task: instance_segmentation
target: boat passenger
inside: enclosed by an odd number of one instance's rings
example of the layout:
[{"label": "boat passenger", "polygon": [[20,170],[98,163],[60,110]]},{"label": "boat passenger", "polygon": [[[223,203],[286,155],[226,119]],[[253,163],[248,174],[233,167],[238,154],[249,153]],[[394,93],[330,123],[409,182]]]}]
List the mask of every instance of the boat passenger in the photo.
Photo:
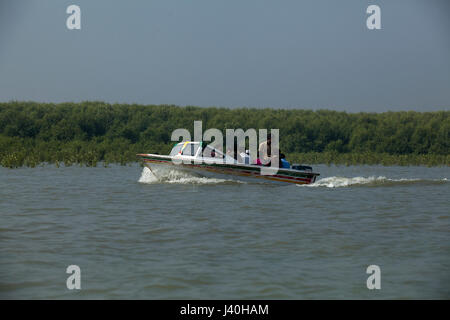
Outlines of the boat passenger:
[{"label": "boat passenger", "polygon": [[263,142],[259,145],[259,150],[258,148],[259,153],[259,157],[258,158],[263,165],[267,165],[268,164],[270,165],[271,144],[271,135],[269,134],[267,134],[267,140]]},{"label": "boat passenger", "polygon": [[238,151],[237,145],[235,143],[234,148],[234,150],[228,149],[227,150],[226,154],[235,160],[239,163],[242,163],[243,160],[242,160],[240,155]]},{"label": "boat passenger", "polygon": [[289,169],[290,168],[290,164],[285,158],[285,156],[282,152],[280,155],[280,163],[279,167],[282,168],[287,168]]},{"label": "boat passenger", "polygon": [[242,163],[246,164],[250,164],[251,162],[250,156],[249,154],[249,150],[244,151],[246,152],[241,152],[240,155],[242,162]]},{"label": "boat passenger", "polygon": [[264,166],[270,166],[272,159],[276,163],[278,163],[279,159],[276,155],[272,155],[271,134],[267,134],[267,139],[266,141],[261,143],[259,147],[259,159]]}]

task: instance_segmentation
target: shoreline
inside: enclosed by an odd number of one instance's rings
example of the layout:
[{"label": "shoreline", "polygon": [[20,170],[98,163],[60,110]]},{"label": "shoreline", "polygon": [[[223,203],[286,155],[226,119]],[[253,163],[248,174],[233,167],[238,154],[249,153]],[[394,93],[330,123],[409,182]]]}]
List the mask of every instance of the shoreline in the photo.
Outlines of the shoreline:
[{"label": "shoreline", "polygon": [[[350,166],[383,166],[388,167],[395,166],[406,167],[410,166],[425,167],[450,167],[450,155],[398,155],[376,154],[344,154],[322,153],[298,153],[296,154],[287,154],[287,158],[291,164],[298,163],[304,165]],[[48,159],[40,161],[33,157],[24,157],[15,153],[0,157],[0,167],[14,169],[26,167],[31,168],[46,166],[51,165],[68,167],[72,166],[91,167],[107,167],[110,165],[119,165],[124,166],[138,164],[142,165],[140,161],[125,158],[121,159],[101,159],[89,158],[90,154],[84,160],[82,154],[78,160],[61,158],[59,159]]]},{"label": "shoreline", "polygon": [[44,162],[55,163],[82,164],[93,166],[100,162],[124,164],[136,161],[136,153],[168,154],[172,148],[171,133],[180,127],[192,132],[194,121],[202,121],[204,129],[216,128],[221,132],[230,129],[280,129],[280,151],[285,154],[290,163],[359,165],[363,164],[445,166],[450,166],[450,111],[440,111],[424,112],[406,111],[375,113],[348,113],[329,110],[277,109],[236,109],[196,107],[181,107],[169,105],[150,105],[110,104],[102,102],[64,103],[58,104],[31,102],[0,102],[0,166],[12,168],[24,166],[32,167]]}]

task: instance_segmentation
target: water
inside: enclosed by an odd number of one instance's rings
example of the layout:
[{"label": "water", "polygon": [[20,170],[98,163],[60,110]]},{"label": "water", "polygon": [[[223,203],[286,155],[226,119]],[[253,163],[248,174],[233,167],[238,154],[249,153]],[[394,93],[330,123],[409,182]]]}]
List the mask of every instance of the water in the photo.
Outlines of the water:
[{"label": "water", "polygon": [[[26,168],[11,170],[0,167],[0,298],[65,299],[309,299],[327,298],[372,299],[450,298],[449,176],[450,168],[359,166],[352,167],[314,166],[321,175],[316,184],[308,186],[280,186],[240,183],[217,179],[196,178],[169,172],[163,181],[156,180],[147,169],[135,165],[90,168],[45,166],[32,169]],[[77,264],[81,269],[81,290],[67,290],[66,285],[66,267]],[[366,268],[373,263],[381,268],[381,290],[368,290]]]}]

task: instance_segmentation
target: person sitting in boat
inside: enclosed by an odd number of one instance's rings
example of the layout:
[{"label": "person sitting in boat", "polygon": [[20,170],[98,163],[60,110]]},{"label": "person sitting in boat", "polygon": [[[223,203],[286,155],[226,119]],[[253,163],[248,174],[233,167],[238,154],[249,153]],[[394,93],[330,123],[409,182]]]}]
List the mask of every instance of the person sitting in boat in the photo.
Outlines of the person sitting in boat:
[{"label": "person sitting in boat", "polygon": [[282,152],[280,155],[280,160],[279,167],[281,168],[285,168],[289,169],[290,167],[290,163],[284,158],[286,158],[284,154]]},{"label": "person sitting in boat", "polygon": [[238,148],[236,143],[234,146],[234,150],[228,149],[227,150],[226,155],[230,157],[237,161],[238,163],[242,163],[243,161],[239,152],[238,153]]},{"label": "person sitting in boat", "polygon": [[271,144],[271,136],[269,133],[267,136],[267,140],[263,142],[259,145],[258,154],[259,156],[257,160],[257,164],[266,165],[267,165],[268,162],[270,164]]},{"label": "person sitting in boat", "polygon": [[275,161],[276,164],[279,160],[279,158],[275,155],[272,155],[271,135],[270,132],[267,136],[267,140],[266,141],[261,143],[259,147],[259,159],[257,160],[257,164],[261,163],[261,165],[267,166],[271,166],[271,161]]},{"label": "person sitting in boat", "polygon": [[251,162],[250,153],[249,155],[249,150],[244,151],[246,152],[241,152],[240,155],[241,158],[243,163],[246,164],[250,164]]}]

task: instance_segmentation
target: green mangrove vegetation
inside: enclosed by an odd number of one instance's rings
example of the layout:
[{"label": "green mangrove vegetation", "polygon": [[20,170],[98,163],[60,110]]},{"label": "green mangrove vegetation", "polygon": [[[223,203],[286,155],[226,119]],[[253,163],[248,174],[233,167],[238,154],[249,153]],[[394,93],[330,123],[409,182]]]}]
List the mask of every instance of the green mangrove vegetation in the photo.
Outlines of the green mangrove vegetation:
[{"label": "green mangrove vegetation", "polygon": [[168,153],[172,147],[171,134],[175,128],[185,128],[193,132],[194,120],[203,120],[203,130],[210,128],[224,129],[280,128],[280,148],[290,161],[308,164],[326,163],[343,164],[421,165],[436,166],[450,164],[450,111],[422,112],[350,113],[325,110],[314,111],[306,110],[251,109],[245,108],[233,109],[221,108],[181,107],[170,105],[109,104],[101,102],[64,103],[57,104],[29,102],[0,103],[0,164],[5,167],[14,168],[25,166],[33,167],[44,163],[95,166],[101,163],[106,166],[110,163],[125,164],[136,161],[136,153]]}]

